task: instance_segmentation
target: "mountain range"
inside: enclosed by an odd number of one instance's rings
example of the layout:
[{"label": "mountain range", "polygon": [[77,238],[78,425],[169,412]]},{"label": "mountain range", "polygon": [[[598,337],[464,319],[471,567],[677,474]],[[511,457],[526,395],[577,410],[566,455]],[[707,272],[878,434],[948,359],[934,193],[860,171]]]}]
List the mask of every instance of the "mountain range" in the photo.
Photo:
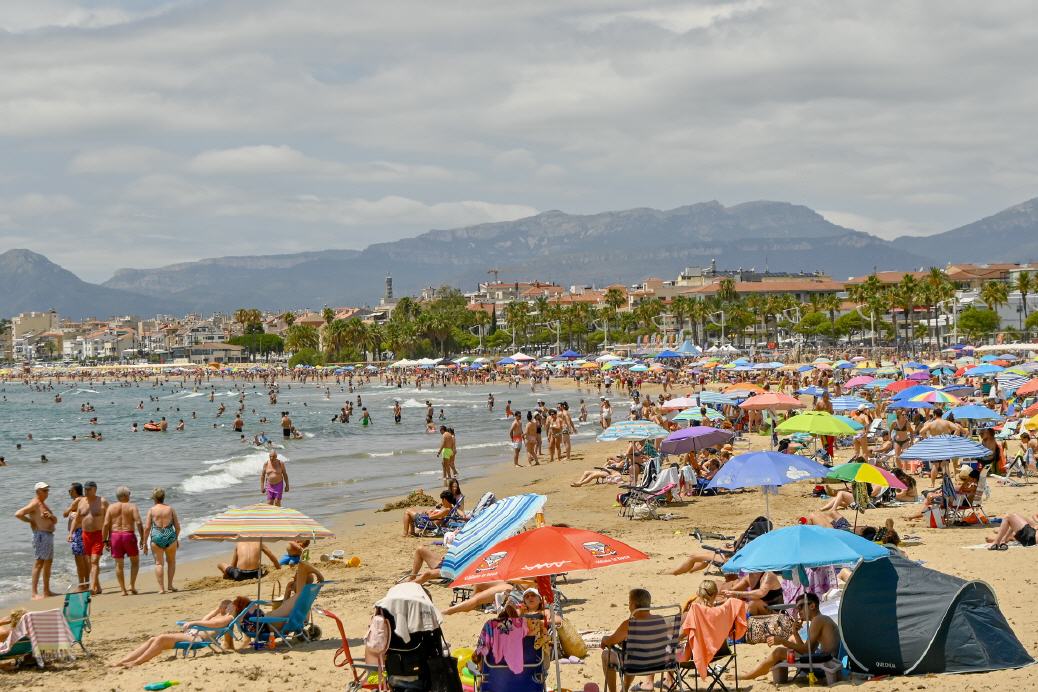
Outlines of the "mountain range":
[{"label": "mountain range", "polygon": [[387,273],[393,276],[396,295],[413,294],[428,286],[450,284],[469,291],[488,278],[488,269],[498,269],[502,280],[549,280],[565,285],[631,283],[652,275],[670,279],[687,266],[705,266],[715,259],[719,267],[782,271],[823,271],[839,279],[869,273],[876,269],[907,270],[961,261],[1021,261],[1038,256],[1038,198],[967,225],[928,237],[903,237],[889,241],[832,223],[808,207],[781,202],[757,201],[726,207],[714,200],[664,211],[646,208],[581,215],[550,211],[514,221],[483,224],[450,230],[432,230],[412,238],[371,245],[363,250],[328,250],[293,254],[223,257],[145,269],[120,269],[103,285],[88,284],[40,255],[24,250],[12,250],[0,255],[0,315],[53,308],[67,316],[228,311],[245,306],[274,310],[373,303],[381,295]]}]

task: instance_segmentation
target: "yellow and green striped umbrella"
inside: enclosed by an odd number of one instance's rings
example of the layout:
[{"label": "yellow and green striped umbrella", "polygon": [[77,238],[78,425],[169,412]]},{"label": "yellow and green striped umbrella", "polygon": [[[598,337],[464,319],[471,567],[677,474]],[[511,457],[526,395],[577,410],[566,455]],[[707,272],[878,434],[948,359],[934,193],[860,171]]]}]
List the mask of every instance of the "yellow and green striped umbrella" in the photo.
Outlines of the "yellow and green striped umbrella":
[{"label": "yellow and green striped umbrella", "polygon": [[256,504],[249,506],[230,509],[208,521],[192,533],[190,539],[195,540],[224,541],[240,542],[245,541],[282,541],[333,538],[334,534],[316,521],[294,509],[264,504]]}]

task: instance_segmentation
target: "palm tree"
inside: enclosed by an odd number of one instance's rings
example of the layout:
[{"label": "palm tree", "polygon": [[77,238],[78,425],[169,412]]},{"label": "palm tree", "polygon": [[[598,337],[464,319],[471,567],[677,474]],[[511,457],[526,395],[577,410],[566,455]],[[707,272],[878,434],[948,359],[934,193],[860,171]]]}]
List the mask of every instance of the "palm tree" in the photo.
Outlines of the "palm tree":
[{"label": "palm tree", "polygon": [[983,284],[980,291],[980,298],[990,310],[997,312],[999,307],[1006,305],[1008,301],[1009,286],[1004,282],[1000,281],[988,281]]},{"label": "palm tree", "polygon": [[1022,310],[1021,325],[1027,321],[1028,313],[1027,296],[1035,291],[1036,286],[1033,275],[1027,271],[1022,271],[1018,273],[1014,286],[1015,290],[1020,293]]},{"label": "palm tree", "polygon": [[[385,340],[385,329],[383,325],[377,323],[365,324],[367,345],[376,362],[381,360],[382,347]],[[487,313],[482,313],[485,317]]]},{"label": "palm tree", "polygon": [[530,322],[528,310],[529,306],[526,302],[513,300],[508,303],[505,307],[505,312],[506,320],[512,333],[513,341],[516,345],[521,345],[525,340],[525,334]]},{"label": "palm tree", "polygon": [[347,320],[341,319],[334,319],[322,327],[324,348],[327,354],[330,359],[337,360],[339,355],[351,340],[351,328]]},{"label": "palm tree", "polygon": [[758,340],[758,326],[766,317],[765,311],[767,306],[767,298],[758,294],[750,294],[743,302],[746,309],[752,314],[753,318],[752,324],[754,345]]},{"label": "palm tree", "polygon": [[261,323],[262,319],[262,312],[254,308],[238,308],[233,314],[234,321],[240,325],[243,334],[246,332],[249,325]]},{"label": "palm tree", "polygon": [[903,311],[906,335],[910,351],[914,351],[914,336],[912,329],[914,318],[913,313],[919,301],[919,283],[913,275],[905,273],[894,289],[894,304]]},{"label": "palm tree", "polygon": [[677,331],[683,335],[685,319],[689,317],[689,297],[678,295],[671,299],[669,310],[675,321]]},{"label": "palm tree", "polygon": [[538,315],[538,320],[542,322],[548,320],[549,300],[545,295],[540,295],[533,300],[534,312]]},{"label": "palm tree", "polygon": [[932,313],[933,329],[933,340],[935,350],[939,349],[940,339],[940,330],[937,312],[937,305],[954,297],[954,287],[943,270],[937,267],[931,267],[923,281],[923,295],[928,307],[928,312]]},{"label": "palm tree", "polygon": [[335,312],[331,307],[325,306],[322,310],[321,314],[324,321],[326,325],[330,325],[335,318]]},{"label": "palm tree", "polygon": [[480,341],[481,347],[483,342],[481,339],[487,335],[487,331],[492,319],[490,313],[488,313],[480,306],[479,310],[474,313],[474,323],[479,327]]},{"label": "palm tree", "polygon": [[724,277],[719,281],[718,288],[716,295],[723,305],[733,303],[739,298],[735,288],[735,280],[731,277]]},{"label": "palm tree", "polygon": [[626,296],[622,290],[616,287],[607,289],[603,298],[603,302],[611,308],[614,312],[618,312],[627,302]]},{"label": "palm tree", "polygon": [[689,298],[688,311],[689,318],[696,326],[696,331],[695,340],[697,344],[702,345],[705,334],[704,324],[708,314],[707,306],[705,302],[702,298]]},{"label": "palm tree", "polygon": [[279,315],[279,319],[285,323],[287,327],[291,327],[294,324],[296,317],[294,313],[290,311],[287,311]]},{"label": "palm tree", "polygon": [[304,349],[309,349],[316,350],[319,348],[320,336],[315,328],[307,325],[293,325],[286,330],[285,337],[285,350],[292,352],[297,352]]}]

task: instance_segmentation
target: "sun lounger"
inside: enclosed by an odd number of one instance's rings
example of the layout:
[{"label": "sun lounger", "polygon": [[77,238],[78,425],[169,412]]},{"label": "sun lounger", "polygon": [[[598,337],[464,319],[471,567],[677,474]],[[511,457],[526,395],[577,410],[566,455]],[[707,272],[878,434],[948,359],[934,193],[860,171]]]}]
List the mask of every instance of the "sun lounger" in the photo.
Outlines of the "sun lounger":
[{"label": "sun lounger", "polygon": [[[319,629],[315,632],[310,620],[311,610],[317,597],[324,586],[333,582],[325,581],[304,585],[301,589],[290,613],[283,617],[270,616],[254,617],[249,619],[258,627],[266,626],[276,639],[291,647],[288,637],[296,636],[306,641],[319,638]],[[266,601],[254,601],[253,604],[270,604]]]}]

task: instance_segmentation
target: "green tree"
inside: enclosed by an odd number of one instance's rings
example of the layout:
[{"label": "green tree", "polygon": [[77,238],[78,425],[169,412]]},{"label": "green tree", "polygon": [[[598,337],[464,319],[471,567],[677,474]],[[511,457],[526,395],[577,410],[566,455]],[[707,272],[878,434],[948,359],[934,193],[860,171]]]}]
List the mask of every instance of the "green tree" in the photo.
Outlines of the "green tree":
[{"label": "green tree", "polygon": [[832,336],[833,332],[833,325],[823,312],[808,312],[792,330],[807,337],[811,337],[815,338]]},{"label": "green tree", "polygon": [[286,311],[279,315],[279,319],[285,323],[287,327],[291,327],[295,323],[296,317],[294,313],[290,311]]},{"label": "green tree", "polygon": [[912,330],[914,322],[914,311],[919,302],[919,283],[913,275],[906,273],[894,288],[892,296],[894,307],[902,310],[906,338],[910,352],[914,352],[914,342]]},{"label": "green tree", "polygon": [[284,346],[287,351],[293,352],[297,352],[304,349],[317,350],[320,345],[320,336],[317,330],[312,326],[296,324],[288,328],[285,333]]},{"label": "green tree", "polygon": [[512,335],[512,340],[518,347],[525,343],[526,332],[530,323],[529,307],[527,303],[523,301],[512,300],[505,307],[505,317]]},{"label": "green tree", "polygon": [[1029,315],[1024,325],[1026,332],[1029,333],[1038,330],[1038,311]]},{"label": "green tree", "polygon": [[259,333],[253,333],[237,336],[227,340],[229,344],[242,346],[246,353],[251,359],[257,355],[267,357],[274,353],[282,353],[284,350],[284,343],[281,337],[275,334]]},{"label": "green tree", "polygon": [[616,287],[612,287],[607,290],[602,301],[611,308],[614,312],[618,312],[622,306],[627,305],[627,299],[625,293],[620,289]]},{"label": "green tree", "polygon": [[960,312],[958,320],[958,328],[971,340],[978,340],[996,332],[1000,325],[999,315],[992,309],[982,309],[971,306]]},{"label": "green tree", "polygon": [[316,366],[323,365],[325,361],[323,355],[315,349],[305,348],[294,353],[290,358],[288,362],[289,367],[293,368],[297,365],[305,365]]},{"label": "green tree", "polygon": [[731,277],[723,277],[718,283],[718,289],[716,295],[723,305],[733,303],[737,300],[738,296],[735,286],[735,280]]},{"label": "green tree", "polygon": [[980,295],[981,301],[985,303],[989,310],[996,311],[1001,307],[1008,303],[1009,286],[1004,282],[1000,281],[988,281],[983,284],[980,291]]},{"label": "green tree", "polygon": [[[240,325],[240,329],[242,333],[249,333],[251,325],[260,325],[260,333],[262,330],[262,312],[254,308],[240,308],[233,313],[233,320]],[[253,328],[252,333],[257,333]]]},{"label": "green tree", "polygon": [[1026,271],[1022,271],[1017,274],[1017,278],[1013,283],[1013,289],[1019,292],[1021,298],[1022,314],[1022,319],[1025,324],[1029,316],[1027,300],[1028,295],[1034,292],[1036,288],[1034,277],[1031,272]]}]

